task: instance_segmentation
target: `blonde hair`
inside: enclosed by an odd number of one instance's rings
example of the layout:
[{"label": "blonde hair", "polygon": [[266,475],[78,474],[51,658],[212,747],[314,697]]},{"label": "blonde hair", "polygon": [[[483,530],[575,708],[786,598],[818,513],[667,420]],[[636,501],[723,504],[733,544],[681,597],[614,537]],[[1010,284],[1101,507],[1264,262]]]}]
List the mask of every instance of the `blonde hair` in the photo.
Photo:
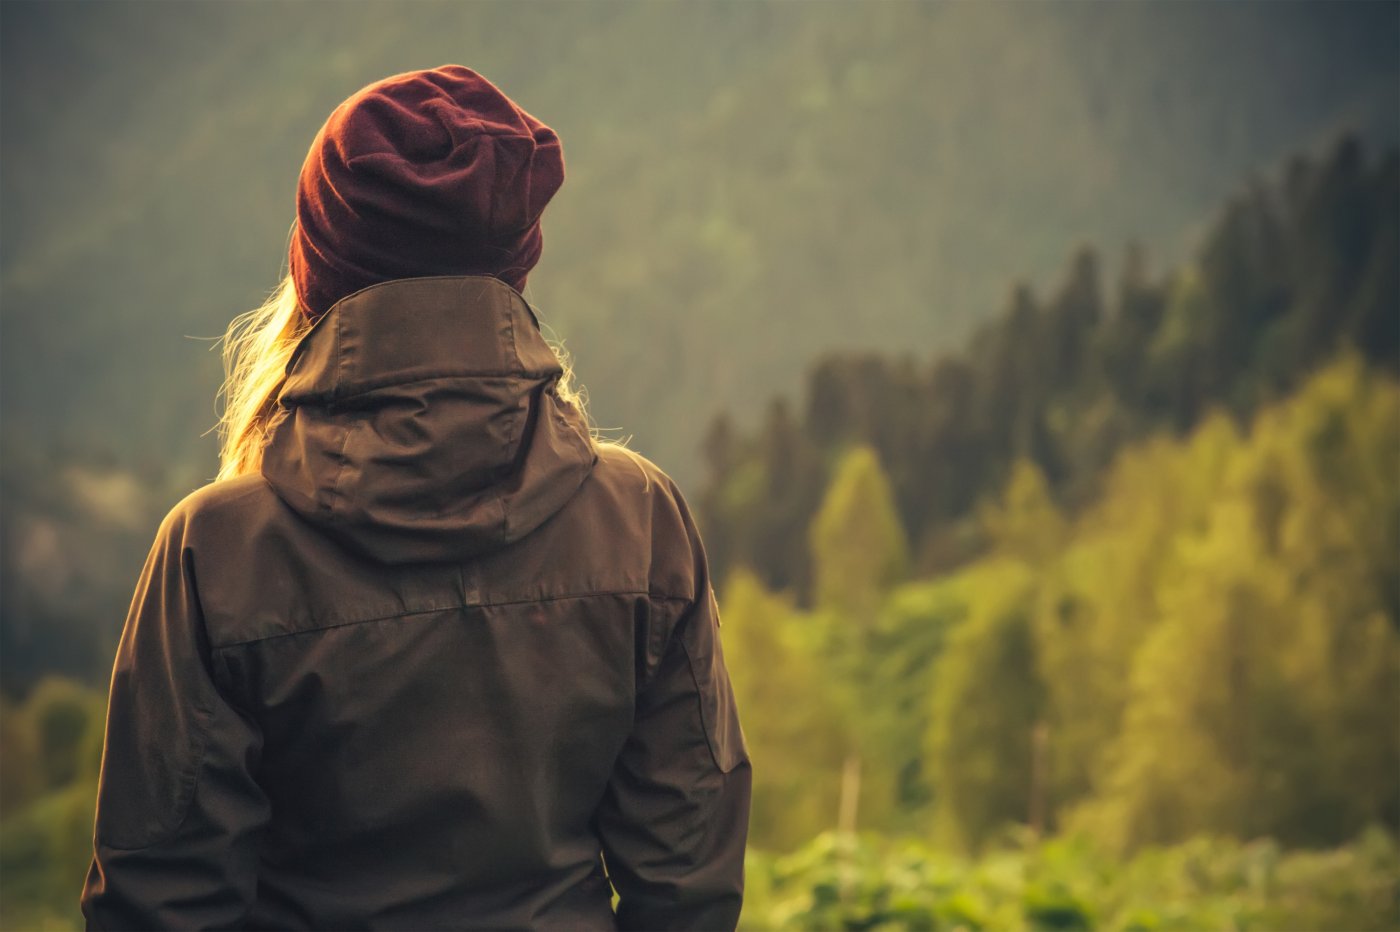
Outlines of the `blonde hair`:
[{"label": "blonde hair", "polygon": [[287,366],[300,340],[312,325],[301,309],[292,278],[288,274],[261,306],[238,316],[230,324],[221,343],[225,378],[220,394],[223,404],[217,428],[220,438],[220,469],[216,480],[228,479],[259,471],[265,446],[272,431],[287,412],[278,403],[277,397],[285,380]]},{"label": "blonde hair", "polygon": [[[287,367],[296,348],[312,325],[301,309],[292,278],[288,274],[262,305],[235,318],[221,340],[225,380],[220,392],[222,408],[217,426],[220,442],[220,467],[216,480],[229,479],[260,471],[265,446],[276,426],[288,413],[277,401],[285,380]],[[591,440],[598,442],[597,432],[586,414],[586,392],[574,387],[571,360],[561,344],[553,339],[548,341],[563,371],[556,385],[556,396],[577,408],[584,418]]]}]

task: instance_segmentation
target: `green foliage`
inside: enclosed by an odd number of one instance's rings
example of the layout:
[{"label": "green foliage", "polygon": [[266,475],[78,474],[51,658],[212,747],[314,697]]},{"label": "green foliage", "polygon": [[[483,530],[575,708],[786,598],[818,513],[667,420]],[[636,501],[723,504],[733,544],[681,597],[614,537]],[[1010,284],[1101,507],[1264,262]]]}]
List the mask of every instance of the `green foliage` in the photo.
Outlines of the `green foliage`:
[{"label": "green foliage", "polygon": [[1178,452],[1162,454],[1179,462],[1161,473],[1191,474],[1215,461],[1219,483],[1208,508],[1177,527],[1171,548],[1157,564],[1139,565],[1140,615],[1151,623],[1138,644],[1118,655],[1131,673],[1128,682],[1122,729],[1108,745],[1103,777],[1079,818],[1098,837],[1126,846],[1176,840],[1199,831],[1223,831],[1244,837],[1268,833],[1290,843],[1333,844],[1372,821],[1400,825],[1400,739],[1392,717],[1400,688],[1400,647],[1394,605],[1396,524],[1400,522],[1400,494],[1392,475],[1400,445],[1400,387],[1367,371],[1356,357],[1347,357],[1321,373],[1293,400],[1261,416],[1247,441],[1230,443],[1222,464],[1209,432]]},{"label": "green foliage", "polygon": [[77,904],[92,854],[96,781],[79,781],[41,797],[19,813],[0,822],[0,874],[4,879],[4,896],[0,898],[0,929],[78,929],[83,927]]},{"label": "green foliage", "polygon": [[[1392,716],[1400,695],[1400,399],[1393,328],[1400,297],[1393,262],[1397,222],[1374,198],[1396,189],[1400,157],[1369,165],[1354,141],[1343,141],[1319,161],[1296,160],[1277,185],[1255,187],[1230,202],[1192,260],[1155,284],[1130,253],[1114,308],[1105,311],[1094,254],[1077,254],[1061,288],[1044,301],[1018,287],[1003,318],[984,327],[964,353],[921,370],[908,359],[833,355],[813,368],[803,422],[782,411],[753,439],[725,431],[705,509],[709,527],[766,582],[812,595],[823,691],[843,713],[830,730],[860,755],[870,778],[861,785],[862,827],[919,827],[952,847],[979,850],[1029,822],[1039,831],[1080,830],[1121,854],[1210,832],[1298,845],[1336,845],[1370,822],[1400,830],[1400,737]],[[946,601],[935,611],[896,618],[907,585],[889,593],[880,528],[903,525],[916,537],[917,572],[945,574],[930,584]],[[800,525],[804,506],[813,514],[810,574],[777,541]],[[1075,903],[1049,887],[1035,891],[1046,921],[1078,922]],[[859,492],[857,466],[871,476],[886,468],[891,493]]]},{"label": "green foliage", "polygon": [[36,735],[39,773],[43,786],[53,788],[62,787],[77,779],[95,779],[100,765],[102,732],[105,721],[105,700],[101,695],[71,680],[58,677],[47,677],[41,680],[25,704],[25,710]]},{"label": "green foliage", "polygon": [[42,678],[24,704],[0,701],[0,776],[5,794],[0,814],[0,875],[3,879],[3,895],[0,899],[0,929],[80,929],[83,921],[77,910],[78,898],[92,853],[95,800],[105,718],[105,696],[67,679],[53,676]]},{"label": "green foliage", "polygon": [[0,696],[0,761],[0,820],[4,819],[35,797],[42,789],[37,736],[31,720],[21,707],[4,696]]},{"label": "green foliage", "polygon": [[844,455],[812,524],[811,537],[817,607],[842,614],[845,620],[860,627],[870,627],[883,596],[906,573],[908,556],[905,538],[886,477],[873,448],[858,445]]},{"label": "green foliage", "polygon": [[724,464],[725,483],[704,490],[699,501],[701,513],[718,519],[706,531],[707,550],[717,573],[732,565],[764,568],[765,582],[772,587],[808,591],[811,566],[806,548],[794,545],[807,539],[810,519],[822,499],[826,470],[811,443],[804,437],[783,398],[769,405],[760,447],[742,459],[726,419],[717,420],[708,433],[707,458],[712,465]]},{"label": "green foliage", "polygon": [[1066,524],[1055,503],[1043,472],[1031,461],[1020,459],[1013,465],[1010,479],[1001,502],[983,509],[981,521],[991,538],[1003,553],[1016,556],[1033,564],[1044,562],[1055,554],[1066,534]]},{"label": "green foliage", "polygon": [[[869,628],[851,632],[851,623],[833,615],[797,610],[790,595],[769,593],[754,575],[742,569],[732,572],[721,591],[727,656],[755,768],[754,809],[749,836],[755,845],[772,849],[790,848],[837,824],[842,769],[848,757],[858,755],[862,765],[857,817],[861,826],[884,831],[908,830],[912,813],[924,818],[932,800],[921,744],[928,727],[933,670],[950,632],[960,625],[968,610],[968,585],[961,579],[905,584],[890,592]],[[850,639],[833,646],[843,624]]]},{"label": "green foliage", "polygon": [[22,703],[0,696],[0,744],[4,750],[0,758],[0,820],[15,813],[36,797],[46,792],[64,787],[76,781],[95,781],[99,770],[105,721],[105,696],[65,677],[45,676]]},{"label": "green foliage", "polygon": [[863,445],[845,452],[810,530],[818,608],[810,620],[824,692],[840,715],[831,728],[843,738],[841,818],[872,826],[890,823],[899,786],[908,779],[886,715],[871,716],[871,710],[885,707],[883,668],[899,660],[888,649],[900,650],[901,641],[890,641],[881,611],[890,589],[907,571],[906,543],[887,480],[874,450]]},{"label": "green foliage", "polygon": [[1030,623],[1032,574],[1024,564],[1000,561],[980,567],[967,579],[968,618],[954,629],[934,671],[925,759],[935,793],[937,826],[941,837],[957,847],[980,848],[1008,823],[1028,819],[1031,805],[1033,733],[1044,698],[1035,667],[1035,650]]},{"label": "green foliage", "polygon": [[[881,828],[899,832],[923,821],[932,801],[932,790],[922,747],[933,710],[928,699],[934,683],[937,665],[950,635],[966,618],[969,604],[965,579],[907,583],[894,590],[885,601],[869,654],[870,686],[861,722],[874,758],[875,771],[883,770],[889,783],[883,786],[876,780],[866,780],[867,813],[885,811],[887,822]],[[868,798],[882,792],[889,795],[883,802]],[[866,818],[861,824],[871,827],[872,823]]]},{"label": "green foliage", "polygon": [[1343,847],[1326,851],[1285,852],[1268,839],[1247,844],[1201,837],[1173,847],[1146,849],[1129,861],[1116,861],[1082,840],[1071,838],[992,852],[975,861],[944,854],[913,841],[824,834],[796,852],[781,856],[749,852],[743,929],[796,929],[1027,930],[1101,929],[1125,932],[1214,929],[1393,929],[1400,921],[1400,860],[1393,835],[1373,827]]},{"label": "green foliage", "polygon": [[849,736],[844,712],[826,677],[810,616],[795,610],[789,597],[768,593],[752,574],[738,569],[729,576],[722,593],[725,651],[754,767],[754,804],[749,835],[758,843],[778,848],[792,847],[835,824],[840,773]]},{"label": "green foliage", "polygon": [[[1338,844],[1370,822],[1400,828],[1400,741],[1392,717],[1400,689],[1400,630],[1396,608],[1400,491],[1391,474],[1400,454],[1400,385],[1349,353],[1316,374],[1291,400],[1263,410],[1246,432],[1226,415],[1209,416],[1183,441],[1160,435],[1122,453],[1102,478],[1100,498],[1071,517],[1054,504],[1040,470],[1024,460],[1012,470],[1002,501],[983,510],[996,551],[948,576],[896,586],[867,621],[832,610],[801,612],[745,571],[726,595],[741,615],[740,645],[729,653],[755,683],[743,706],[757,760],[770,760],[784,787],[763,793],[755,843],[772,849],[832,827],[843,754],[861,758],[859,825],[864,829],[923,832],[953,850],[983,850],[1030,824],[1044,833],[1074,828],[1121,854],[1210,832],[1308,846]],[[798,694],[816,719],[792,712]],[[1045,888],[1047,916],[1060,894]]]}]

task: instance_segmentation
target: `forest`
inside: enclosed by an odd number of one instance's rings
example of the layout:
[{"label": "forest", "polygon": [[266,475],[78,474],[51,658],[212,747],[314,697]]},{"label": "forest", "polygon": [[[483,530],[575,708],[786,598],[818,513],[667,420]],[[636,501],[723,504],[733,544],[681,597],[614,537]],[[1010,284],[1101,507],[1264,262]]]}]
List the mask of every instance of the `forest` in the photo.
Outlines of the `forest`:
[{"label": "forest", "polygon": [[[1400,156],[1345,137],[1319,156],[1301,156],[1229,200],[1191,257],[1155,274],[1139,249],[1109,276],[1092,248],[1079,249],[1049,295],[1018,285],[959,353],[911,354],[831,353],[810,367],[801,404],[777,398],[754,431],[720,415],[705,434],[706,483],[697,501],[722,608],[724,644],[756,776],[744,926],[752,928],[1103,929],[1389,929],[1400,925],[1400,732],[1395,723],[1400,690],[1400,287]],[[71,678],[45,675],[21,696],[0,696],[0,869],[5,929],[76,926],[76,891],[90,855],[92,802],[105,708],[102,692]],[[131,492],[92,480],[91,501],[117,508]]]},{"label": "forest", "polygon": [[1391,373],[1400,367],[1400,318],[1396,312],[1400,163],[1393,152],[1367,159],[1359,140],[1348,136],[1319,158],[1294,157],[1271,182],[1258,181],[1235,195],[1223,209],[1190,262],[1153,276],[1142,248],[1129,248],[1121,267],[1106,276],[1094,249],[1080,248],[1049,295],[1036,295],[1025,283],[1011,287],[1005,308],[975,331],[965,351],[919,361],[914,355],[828,354],[810,368],[800,411],[783,396],[771,401],[761,427],[746,436],[723,414],[711,423],[703,446],[708,475],[701,495],[710,555],[720,574],[731,565],[748,565],[771,587],[792,589],[804,605],[812,601],[813,565],[808,548],[782,545],[805,537],[845,447],[870,444],[886,472],[910,549],[910,570],[920,576],[955,567],[984,550],[991,540],[978,509],[1001,494],[1021,462],[1038,469],[1059,504],[1075,513],[1102,494],[1108,466],[1122,450],[1160,434],[1183,437],[1216,411],[1244,426],[1259,410],[1288,396],[1343,347],[1355,347],[1369,366]]}]

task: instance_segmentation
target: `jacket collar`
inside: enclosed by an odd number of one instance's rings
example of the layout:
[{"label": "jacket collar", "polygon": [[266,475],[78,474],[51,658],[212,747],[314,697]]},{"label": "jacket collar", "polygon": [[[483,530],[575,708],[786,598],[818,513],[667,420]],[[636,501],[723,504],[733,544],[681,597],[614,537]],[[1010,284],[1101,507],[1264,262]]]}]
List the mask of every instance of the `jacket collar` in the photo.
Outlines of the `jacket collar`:
[{"label": "jacket collar", "polygon": [[372,285],[341,300],[307,332],[288,366],[287,377],[279,399],[287,407],[310,403],[332,403],[390,384],[459,376],[557,377],[563,373],[556,357],[540,334],[537,316],[522,296],[508,285],[492,276],[472,275],[403,279]]},{"label": "jacket collar", "polygon": [[262,473],[288,507],[350,547],[382,563],[457,561],[518,541],[565,506],[589,474],[597,456],[583,414],[554,391],[563,371],[524,298],[506,284],[486,275],[397,280],[373,286],[340,301],[307,334],[293,356],[279,400],[288,413],[273,432],[264,454]]}]

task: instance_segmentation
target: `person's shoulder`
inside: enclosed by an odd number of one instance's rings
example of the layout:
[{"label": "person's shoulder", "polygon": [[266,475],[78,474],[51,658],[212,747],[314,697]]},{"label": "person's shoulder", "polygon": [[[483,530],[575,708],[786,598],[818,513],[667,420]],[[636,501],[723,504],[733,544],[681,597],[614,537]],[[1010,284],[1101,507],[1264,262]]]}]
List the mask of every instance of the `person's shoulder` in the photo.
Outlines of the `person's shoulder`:
[{"label": "person's shoulder", "polygon": [[650,554],[649,591],[659,596],[692,600],[696,591],[697,577],[706,571],[703,548],[695,520],[677,483],[661,468],[645,456],[618,444],[600,442],[594,478],[613,500],[618,511],[633,518],[616,523],[620,526],[632,525],[646,529]]},{"label": "person's shoulder", "polygon": [[671,505],[686,510],[685,500],[675,481],[657,464],[645,456],[621,444],[607,441],[600,441],[595,444],[598,457],[594,467],[594,480],[635,500]]},{"label": "person's shoulder", "polygon": [[275,494],[260,473],[255,473],[233,478],[213,481],[189,493],[170,510],[162,521],[159,534],[163,537],[183,536],[202,525],[213,523],[224,524],[231,518],[236,520],[275,498]]}]

